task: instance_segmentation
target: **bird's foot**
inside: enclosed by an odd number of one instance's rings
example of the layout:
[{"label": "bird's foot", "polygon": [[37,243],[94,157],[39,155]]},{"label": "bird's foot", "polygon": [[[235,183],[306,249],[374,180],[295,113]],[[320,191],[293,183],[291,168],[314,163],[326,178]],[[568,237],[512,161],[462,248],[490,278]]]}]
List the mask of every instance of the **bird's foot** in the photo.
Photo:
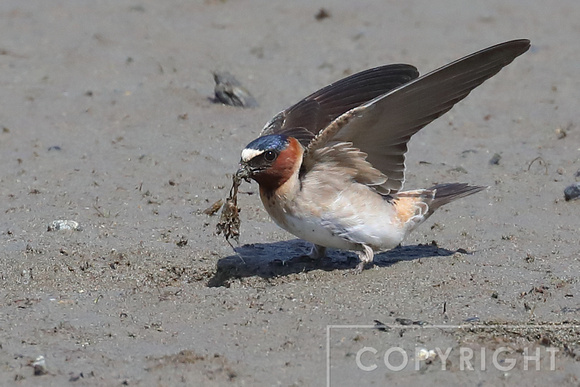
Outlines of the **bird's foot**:
[{"label": "bird's foot", "polygon": [[374,266],[374,263],[372,262],[367,262],[361,261],[356,267],[353,271],[354,274],[360,274],[366,269],[370,268]]},{"label": "bird's foot", "polygon": [[356,274],[360,274],[367,267],[371,267],[373,263],[374,254],[373,249],[366,245],[362,245],[363,250],[356,253],[361,261],[359,263],[354,270],[355,275]]},{"label": "bird's foot", "polygon": [[310,253],[303,255],[297,256],[284,261],[278,260],[273,261],[279,265],[288,265],[300,263],[312,264],[317,262],[326,256],[326,247],[318,245],[313,245],[312,249],[311,249]]},{"label": "bird's foot", "polygon": [[307,255],[313,260],[318,260],[325,257],[326,255],[326,247],[319,245],[314,244],[309,254]]},{"label": "bird's foot", "polygon": [[309,255],[302,255],[294,257],[293,257],[284,261],[285,265],[301,263],[313,263],[317,261],[318,260],[313,258]]}]

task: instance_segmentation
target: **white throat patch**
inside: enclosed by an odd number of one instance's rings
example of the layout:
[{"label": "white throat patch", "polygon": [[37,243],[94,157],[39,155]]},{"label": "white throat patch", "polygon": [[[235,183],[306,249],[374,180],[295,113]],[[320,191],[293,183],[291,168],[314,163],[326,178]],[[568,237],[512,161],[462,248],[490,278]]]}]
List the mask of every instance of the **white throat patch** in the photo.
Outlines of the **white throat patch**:
[{"label": "white throat patch", "polygon": [[265,152],[263,151],[265,150],[259,150],[247,148],[242,151],[241,156],[243,162],[247,162],[257,156]]}]

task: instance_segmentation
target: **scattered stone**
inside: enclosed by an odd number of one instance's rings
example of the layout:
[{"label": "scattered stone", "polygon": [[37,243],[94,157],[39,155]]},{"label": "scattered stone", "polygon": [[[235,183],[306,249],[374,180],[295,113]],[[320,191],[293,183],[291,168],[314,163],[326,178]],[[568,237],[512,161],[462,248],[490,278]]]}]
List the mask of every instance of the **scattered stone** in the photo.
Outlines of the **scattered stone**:
[{"label": "scattered stone", "polygon": [[390,330],[390,327],[389,327],[380,321],[378,320],[374,320],[375,325],[374,328],[380,331],[386,332]]},{"label": "scattered stone", "polygon": [[447,172],[451,172],[462,173],[467,174],[468,173],[466,169],[461,166],[457,166],[459,167],[452,168],[447,171]]},{"label": "scattered stone", "polygon": [[428,325],[429,323],[425,321],[421,320],[414,320],[406,318],[395,318],[395,322],[396,322],[401,325],[405,326],[414,325],[421,326]]},{"label": "scattered stone", "polygon": [[63,230],[82,231],[82,227],[80,226],[78,222],[71,220],[54,220],[48,225],[47,230],[48,231],[59,231]]},{"label": "scattered stone", "polygon": [[264,57],[264,47],[260,46],[256,47],[251,48],[249,52],[253,55],[260,59],[263,59]]},{"label": "scattered stone", "polygon": [[567,132],[563,129],[559,127],[555,130],[557,138],[558,139],[562,139],[566,137],[567,136]]},{"label": "scattered stone", "polygon": [[31,364],[34,369],[34,374],[35,376],[39,376],[47,374],[48,372],[46,365],[46,362],[44,356],[40,355],[35,360],[32,364]]},{"label": "scattered stone", "polygon": [[330,14],[326,9],[322,8],[321,8],[315,16],[315,19],[318,21],[328,18],[331,16]]},{"label": "scattered stone", "polygon": [[142,5],[134,5],[129,7],[129,11],[139,12],[144,13],[146,10],[144,6]]},{"label": "scattered stone", "polygon": [[435,351],[433,350],[428,350],[424,348],[422,348],[417,351],[417,359],[420,361],[434,360],[435,359],[437,355]]},{"label": "scattered stone", "polygon": [[473,149],[468,149],[466,150],[465,150],[461,152],[461,156],[464,158],[467,157],[468,154],[473,154],[477,153],[477,150]]},{"label": "scattered stone", "polygon": [[564,196],[566,201],[577,199],[580,197],[580,183],[576,183],[569,186],[564,189]]},{"label": "scattered stone", "polygon": [[246,108],[251,107],[256,107],[257,103],[253,96],[240,83],[233,75],[227,72],[215,72],[213,74],[216,85],[214,90],[215,98],[214,102],[220,102],[227,105],[242,107]]},{"label": "scattered stone", "polygon": [[187,245],[188,241],[183,235],[176,243],[177,246],[179,247],[183,247]]},{"label": "scattered stone", "polygon": [[70,375],[69,382],[75,382],[84,377],[83,373],[82,372],[76,375],[71,373]]},{"label": "scattered stone", "polygon": [[489,164],[492,165],[499,165],[499,161],[501,160],[501,155],[498,153],[494,153],[494,154],[490,160],[489,159]]}]

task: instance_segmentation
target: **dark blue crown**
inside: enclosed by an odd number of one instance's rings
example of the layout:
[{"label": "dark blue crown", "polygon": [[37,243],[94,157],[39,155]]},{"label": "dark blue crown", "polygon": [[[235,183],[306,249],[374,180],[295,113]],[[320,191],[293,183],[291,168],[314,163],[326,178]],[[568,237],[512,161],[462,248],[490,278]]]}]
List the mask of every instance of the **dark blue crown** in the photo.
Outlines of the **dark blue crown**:
[{"label": "dark blue crown", "polygon": [[276,150],[281,151],[287,146],[288,142],[288,137],[284,135],[278,134],[273,134],[260,137],[254,140],[246,146],[246,149],[267,150]]}]

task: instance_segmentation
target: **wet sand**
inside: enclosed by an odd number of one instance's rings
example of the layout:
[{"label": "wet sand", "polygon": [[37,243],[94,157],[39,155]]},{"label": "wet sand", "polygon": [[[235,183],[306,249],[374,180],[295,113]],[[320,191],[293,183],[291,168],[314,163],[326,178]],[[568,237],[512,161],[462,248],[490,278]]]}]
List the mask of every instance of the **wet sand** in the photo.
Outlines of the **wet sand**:
[{"label": "wet sand", "polygon": [[[576,118],[580,95],[579,4],[575,1],[544,2],[494,1],[476,4],[460,1],[363,2],[177,1],[5,1],[0,6],[0,284],[0,385],[99,385],[298,386],[329,385],[578,385],[580,378],[580,298],[578,240],[580,201],[564,201],[563,189],[580,178],[580,127]],[[424,73],[486,46],[517,38],[531,38],[533,48],[412,139],[407,160],[406,189],[423,188],[439,183],[457,181],[490,186],[488,190],[444,207],[411,235],[401,248],[379,255],[373,268],[355,276],[356,255],[333,250],[320,265],[286,265],[282,262],[307,251],[308,245],[274,226],[262,207],[254,184],[239,187],[242,224],[238,256],[214,231],[218,219],[202,211],[227,194],[240,152],[274,114],[312,92],[351,73],[388,63],[411,63]],[[213,71],[229,71],[256,97],[258,108],[242,109],[213,103]],[[81,230],[46,231],[53,220],[76,220]],[[399,366],[408,354],[408,367],[396,372],[384,362],[385,351],[398,348],[389,360]],[[447,359],[421,357],[421,350],[452,349]],[[539,372],[523,355],[540,353]],[[466,369],[466,348],[473,350],[472,371]],[[330,16],[317,21],[315,16],[323,6]],[[372,372],[357,367],[357,353],[364,367],[377,366]],[[501,156],[497,164],[489,164],[496,153]]]}]

